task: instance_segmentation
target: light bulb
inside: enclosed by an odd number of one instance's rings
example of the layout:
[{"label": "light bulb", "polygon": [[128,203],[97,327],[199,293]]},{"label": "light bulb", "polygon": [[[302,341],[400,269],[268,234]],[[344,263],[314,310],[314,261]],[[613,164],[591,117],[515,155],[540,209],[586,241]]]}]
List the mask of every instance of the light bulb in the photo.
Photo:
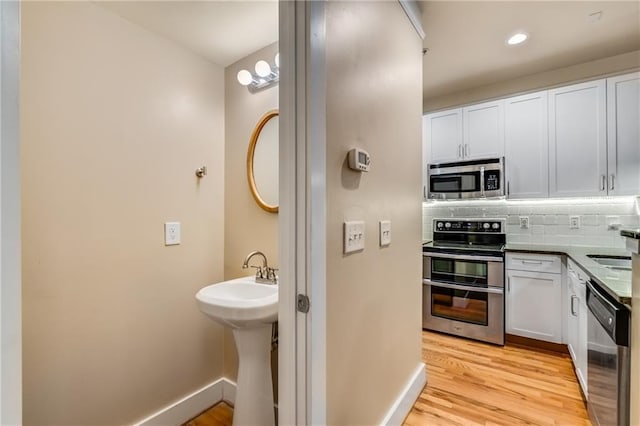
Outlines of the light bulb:
[{"label": "light bulb", "polygon": [[253,80],[253,78],[252,74],[248,71],[243,69],[244,70],[240,70],[237,74],[237,79],[240,84],[244,86],[246,86],[250,84]]},{"label": "light bulb", "polygon": [[266,77],[270,75],[271,74],[271,70],[270,66],[266,61],[262,60],[259,60],[255,65],[255,71],[258,76],[262,77]]},{"label": "light bulb", "polygon": [[520,32],[519,32],[510,37],[506,42],[510,45],[515,45],[520,44],[527,40],[528,36],[526,33]]},{"label": "light bulb", "polygon": [[278,67],[279,69],[280,65],[279,56],[279,51],[275,56],[275,63],[276,67]]}]

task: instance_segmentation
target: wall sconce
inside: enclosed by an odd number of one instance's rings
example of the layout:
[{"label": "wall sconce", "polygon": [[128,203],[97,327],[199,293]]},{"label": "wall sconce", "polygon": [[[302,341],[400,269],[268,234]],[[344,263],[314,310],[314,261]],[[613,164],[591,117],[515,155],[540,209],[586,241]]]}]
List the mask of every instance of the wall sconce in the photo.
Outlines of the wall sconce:
[{"label": "wall sconce", "polygon": [[237,79],[240,84],[248,87],[249,92],[253,93],[271,86],[279,82],[279,52],[275,56],[273,68],[267,61],[261,60],[255,64],[255,74],[245,69],[240,70],[237,74]]}]

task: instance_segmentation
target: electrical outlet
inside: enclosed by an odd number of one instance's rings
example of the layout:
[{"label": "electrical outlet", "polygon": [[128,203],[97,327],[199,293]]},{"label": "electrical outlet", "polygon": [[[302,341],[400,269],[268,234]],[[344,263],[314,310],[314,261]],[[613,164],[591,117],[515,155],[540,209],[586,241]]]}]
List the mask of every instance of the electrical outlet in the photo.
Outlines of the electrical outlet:
[{"label": "electrical outlet", "polygon": [[180,244],[180,236],[181,232],[180,226],[180,222],[166,222],[165,225],[165,245],[167,246],[172,245],[176,245]]},{"label": "electrical outlet", "polygon": [[390,245],[391,241],[391,221],[389,220],[379,221],[379,231],[380,237],[379,244],[381,247]]},{"label": "electrical outlet", "polygon": [[570,216],[570,223],[569,228],[572,229],[579,229],[580,227],[580,216]]},{"label": "electrical outlet", "polygon": [[622,225],[619,216],[606,216],[607,229],[610,230],[618,230],[620,229]]},{"label": "electrical outlet", "polygon": [[344,244],[343,251],[345,254],[353,252],[358,251],[364,250],[365,244],[365,226],[363,221],[348,221],[344,223]]},{"label": "electrical outlet", "polygon": [[519,217],[520,227],[522,229],[529,229],[529,217],[527,216],[521,216]]}]

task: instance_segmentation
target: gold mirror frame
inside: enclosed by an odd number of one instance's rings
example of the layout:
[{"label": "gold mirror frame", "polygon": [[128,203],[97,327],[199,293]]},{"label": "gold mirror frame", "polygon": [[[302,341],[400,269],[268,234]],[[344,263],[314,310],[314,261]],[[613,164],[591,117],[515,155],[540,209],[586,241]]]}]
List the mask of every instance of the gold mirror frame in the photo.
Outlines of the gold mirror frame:
[{"label": "gold mirror frame", "polygon": [[247,177],[251,193],[259,207],[268,212],[277,213],[279,208],[278,205],[269,205],[263,200],[258,192],[253,171],[255,148],[261,132],[263,128],[270,119],[279,115],[278,109],[274,109],[267,112],[259,121],[252,133],[247,154]]}]

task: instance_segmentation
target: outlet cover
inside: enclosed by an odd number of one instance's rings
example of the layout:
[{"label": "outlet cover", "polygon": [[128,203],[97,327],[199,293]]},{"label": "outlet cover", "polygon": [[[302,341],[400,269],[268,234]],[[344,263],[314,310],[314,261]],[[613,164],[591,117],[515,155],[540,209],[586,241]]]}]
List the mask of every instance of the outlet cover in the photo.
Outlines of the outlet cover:
[{"label": "outlet cover", "polygon": [[580,216],[570,216],[569,227],[571,229],[579,229],[580,227]]},{"label": "outlet cover", "polygon": [[379,228],[380,238],[379,243],[380,247],[386,246],[390,245],[391,241],[391,220],[384,220],[379,222]]},{"label": "outlet cover", "polygon": [[529,217],[527,216],[521,216],[519,217],[520,227],[522,229],[529,229]]},{"label": "outlet cover", "polygon": [[167,246],[172,245],[176,245],[180,244],[181,240],[181,231],[180,222],[165,222],[165,245]]},{"label": "outlet cover", "polygon": [[365,226],[363,221],[348,221],[344,223],[344,243],[343,250],[344,254],[364,250],[365,242]]}]

